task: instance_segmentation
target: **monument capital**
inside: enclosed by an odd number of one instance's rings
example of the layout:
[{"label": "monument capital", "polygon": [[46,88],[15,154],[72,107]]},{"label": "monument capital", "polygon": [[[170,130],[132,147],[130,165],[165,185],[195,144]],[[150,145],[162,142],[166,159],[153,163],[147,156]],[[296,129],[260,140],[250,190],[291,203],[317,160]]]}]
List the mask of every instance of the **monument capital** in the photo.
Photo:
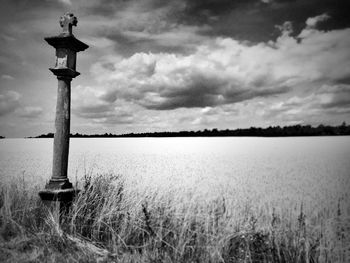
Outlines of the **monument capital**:
[{"label": "monument capital", "polygon": [[58,36],[48,37],[45,38],[49,45],[53,46],[56,50],[56,55],[55,66],[49,69],[58,77],[63,78],[73,78],[79,75],[80,73],[76,71],[76,65],[77,53],[84,50],[88,48],[86,44],[74,37],[72,33],[72,27],[77,25],[77,17],[72,13],[68,12],[61,16],[59,22],[62,28],[62,32]]}]

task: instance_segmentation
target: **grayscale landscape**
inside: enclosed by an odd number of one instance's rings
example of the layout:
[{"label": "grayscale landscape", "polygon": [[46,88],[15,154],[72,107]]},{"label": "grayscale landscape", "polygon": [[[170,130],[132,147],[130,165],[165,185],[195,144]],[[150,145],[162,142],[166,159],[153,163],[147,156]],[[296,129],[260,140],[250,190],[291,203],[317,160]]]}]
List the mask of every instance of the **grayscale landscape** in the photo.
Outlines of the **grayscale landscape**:
[{"label": "grayscale landscape", "polygon": [[350,263],[350,20],[348,14],[350,3],[346,0],[168,0],[99,0],[95,1],[71,0],[3,0],[0,11],[0,255],[0,262],[125,262],[282,263]]}]

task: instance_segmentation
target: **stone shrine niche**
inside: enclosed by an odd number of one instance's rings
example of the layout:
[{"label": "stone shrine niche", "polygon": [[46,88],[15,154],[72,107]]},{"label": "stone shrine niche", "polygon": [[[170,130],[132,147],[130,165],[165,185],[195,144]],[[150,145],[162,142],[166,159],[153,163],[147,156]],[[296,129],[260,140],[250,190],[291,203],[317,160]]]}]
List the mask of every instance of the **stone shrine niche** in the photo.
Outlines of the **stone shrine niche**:
[{"label": "stone shrine niche", "polygon": [[56,53],[56,59],[54,68],[58,69],[59,68],[69,68],[73,70],[76,70],[76,52],[66,48],[57,48]]}]

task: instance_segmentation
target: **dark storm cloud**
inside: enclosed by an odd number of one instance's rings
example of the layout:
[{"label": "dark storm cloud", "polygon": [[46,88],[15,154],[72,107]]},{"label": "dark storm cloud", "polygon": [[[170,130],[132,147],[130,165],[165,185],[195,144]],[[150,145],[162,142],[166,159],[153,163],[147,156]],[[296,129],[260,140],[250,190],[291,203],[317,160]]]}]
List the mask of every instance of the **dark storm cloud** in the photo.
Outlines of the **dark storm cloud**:
[{"label": "dark storm cloud", "polygon": [[[116,52],[128,56],[135,52],[165,52],[184,53],[188,48],[188,38],[171,44],[171,42],[159,41],[159,36],[166,32],[173,32],[174,27],[200,27],[207,26],[206,30],[193,31],[193,35],[211,37],[230,37],[244,41],[248,40],[254,43],[276,39],[280,35],[275,26],[282,24],[286,21],[291,21],[294,29],[293,35],[297,36],[304,27],[306,19],[325,13],[332,18],[317,25],[322,30],[328,30],[344,28],[350,26],[350,20],[347,13],[350,8],[350,0],[311,0],[307,1],[299,0],[191,0],[172,0],[168,1],[154,0],[138,1],[134,0],[124,1],[101,0],[81,6],[83,10],[95,16],[102,16],[109,17],[115,21],[103,27],[100,34],[116,42]],[[193,44],[199,43],[192,39]],[[174,33],[179,34],[179,30]]]},{"label": "dark storm cloud", "polygon": [[350,76],[349,76],[342,78],[338,79],[336,83],[341,84],[346,84],[350,85]]},{"label": "dark storm cloud", "polygon": [[[293,34],[298,35],[304,26],[307,18],[326,13],[333,18],[320,25],[320,29],[329,30],[343,28],[350,26],[350,21],[347,10],[350,10],[350,1],[344,0],[312,0],[308,1],[297,0],[293,1],[270,1],[268,4],[261,1],[222,1],[218,8],[211,9],[209,5],[202,5],[200,4],[189,13],[188,17],[195,18],[197,13],[200,14],[206,10],[208,14],[207,19],[201,20],[201,23],[205,22],[211,25],[213,30],[209,32],[211,36],[215,36],[219,35],[233,37],[237,39],[253,41],[254,42],[266,41],[277,37],[278,33],[275,29],[275,25],[282,24],[286,21],[292,21],[295,30]],[[216,19],[209,19],[214,15]],[[215,1],[209,1],[210,4]]]},{"label": "dark storm cloud", "polygon": [[278,33],[275,29],[275,25],[282,24],[286,21],[290,21],[294,24],[295,30],[294,34],[298,35],[305,24],[306,19],[315,16],[319,14],[326,13],[332,17],[332,19],[320,25],[321,29],[327,30],[343,28],[350,26],[350,19],[348,13],[350,9],[350,1],[346,0],[311,0],[307,1],[301,0],[266,1],[254,0],[242,1],[244,0],[225,0],[217,1],[211,0],[201,1],[186,1],[186,7],[184,11],[183,18],[187,23],[206,23],[212,27],[212,31],[208,31],[209,35],[214,36],[228,36],[243,40],[249,40],[255,42],[266,41],[277,37]]},{"label": "dark storm cloud", "polygon": [[193,75],[187,84],[187,85],[179,89],[178,87],[165,87],[159,95],[162,100],[154,102],[148,100],[144,96],[142,104],[146,109],[165,110],[170,110],[183,107],[186,108],[205,107],[222,105],[239,102],[258,97],[267,97],[287,92],[290,88],[286,87],[263,87],[267,83],[260,83],[263,88],[252,88],[250,89],[238,86],[242,83],[235,83],[229,80],[221,79],[214,76],[206,76],[204,71],[203,74]]},{"label": "dark storm cloud", "polygon": [[259,2],[259,0],[192,0],[185,0],[186,6],[185,11],[188,19],[194,18],[194,20],[202,18],[207,19],[213,16],[220,16],[228,13],[235,9],[239,8],[248,4]]}]

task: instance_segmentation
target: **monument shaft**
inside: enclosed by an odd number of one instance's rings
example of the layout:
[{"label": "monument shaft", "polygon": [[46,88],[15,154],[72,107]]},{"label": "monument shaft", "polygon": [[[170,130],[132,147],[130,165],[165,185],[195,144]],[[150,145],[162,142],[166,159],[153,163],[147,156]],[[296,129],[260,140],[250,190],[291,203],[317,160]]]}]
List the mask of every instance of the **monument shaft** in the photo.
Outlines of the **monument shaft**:
[{"label": "monument shaft", "polygon": [[71,96],[71,78],[59,76],[58,79],[57,102],[56,107],[55,130],[54,139],[53,160],[52,177],[53,180],[67,180],[68,159],[69,155],[69,146],[70,124],[70,118]]}]

